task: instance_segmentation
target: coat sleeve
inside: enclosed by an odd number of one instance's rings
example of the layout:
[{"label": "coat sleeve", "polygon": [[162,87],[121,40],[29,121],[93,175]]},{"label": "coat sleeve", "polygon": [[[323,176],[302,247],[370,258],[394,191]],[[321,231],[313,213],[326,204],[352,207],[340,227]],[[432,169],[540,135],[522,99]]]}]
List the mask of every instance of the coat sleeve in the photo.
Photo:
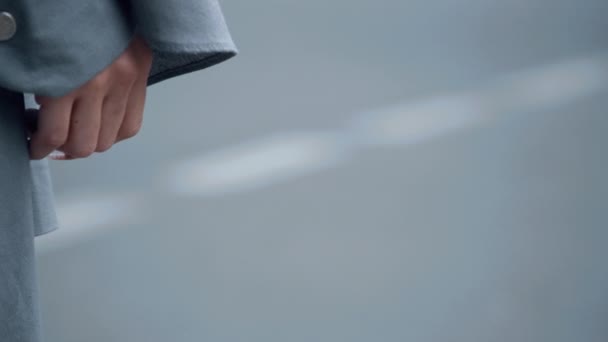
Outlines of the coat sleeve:
[{"label": "coat sleeve", "polygon": [[16,29],[10,39],[0,40],[0,87],[19,92],[51,96],[61,96],[80,86],[111,64],[127,47],[134,35],[134,25],[125,14],[126,6],[119,0],[57,0],[51,1],[29,0],[0,0],[0,12],[8,13],[14,18],[13,23]]},{"label": "coat sleeve", "polygon": [[50,1],[28,0],[0,0],[0,12],[8,12],[14,17],[17,24],[16,34],[9,40],[0,41],[0,87],[19,92],[51,96],[62,96],[84,84],[109,65],[127,48],[135,33],[140,33],[154,51],[153,65],[148,80],[149,85],[180,75],[205,68],[226,60],[235,55],[237,51],[226,26],[222,12],[216,0],[60,0]]},{"label": "coat sleeve", "polygon": [[224,17],[217,0],[130,0],[130,14],[135,25],[137,33],[141,34],[154,52],[154,58],[148,81],[148,86],[170,78],[209,67],[224,61],[236,55],[237,51],[226,24]]}]

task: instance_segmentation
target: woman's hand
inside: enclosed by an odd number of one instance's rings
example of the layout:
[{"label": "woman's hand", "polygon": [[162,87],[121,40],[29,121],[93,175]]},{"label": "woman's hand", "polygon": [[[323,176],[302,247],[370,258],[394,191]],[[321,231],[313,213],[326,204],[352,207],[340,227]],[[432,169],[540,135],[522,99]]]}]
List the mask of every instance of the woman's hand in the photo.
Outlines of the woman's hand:
[{"label": "woman's hand", "polygon": [[138,133],[142,124],[148,77],[152,63],[152,51],[138,34],[126,50],[109,66],[81,87],[62,97],[35,96],[40,106],[37,131],[32,135],[30,143],[30,159],[43,159],[56,149],[66,154],[65,159],[84,158],[95,152],[104,152],[117,142],[132,137]]}]

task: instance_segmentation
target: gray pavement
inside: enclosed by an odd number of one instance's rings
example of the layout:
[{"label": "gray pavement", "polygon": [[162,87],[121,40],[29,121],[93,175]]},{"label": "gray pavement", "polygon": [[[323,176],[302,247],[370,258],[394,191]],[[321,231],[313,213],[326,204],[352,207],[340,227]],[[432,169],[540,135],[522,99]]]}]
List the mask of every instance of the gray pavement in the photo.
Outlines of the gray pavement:
[{"label": "gray pavement", "polygon": [[419,1],[382,0],[222,2],[241,55],[218,67],[150,87],[143,132],[136,138],[88,160],[52,163],[62,229],[37,239],[44,327],[48,342],[167,341],[593,341],[608,340],[608,274],[606,245],[608,241],[608,152],[608,100],[608,2],[603,0]]}]

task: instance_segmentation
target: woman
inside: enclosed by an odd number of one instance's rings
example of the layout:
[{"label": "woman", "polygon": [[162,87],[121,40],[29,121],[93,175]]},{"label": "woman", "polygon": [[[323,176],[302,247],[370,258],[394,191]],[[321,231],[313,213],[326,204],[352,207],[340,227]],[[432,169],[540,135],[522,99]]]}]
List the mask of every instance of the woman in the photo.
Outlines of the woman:
[{"label": "woman", "polygon": [[[56,229],[49,174],[45,159],[55,150],[63,151],[65,159],[84,158],[95,152],[104,152],[117,142],[134,136],[141,126],[147,86],[179,75],[208,67],[234,56],[236,51],[216,0],[184,0],[177,2],[161,0],[100,1],[96,0],[20,1],[0,0],[0,175],[2,179],[0,187],[0,342],[41,342],[34,244],[34,237]],[[23,93],[32,93],[40,105],[35,132],[27,132]]]}]

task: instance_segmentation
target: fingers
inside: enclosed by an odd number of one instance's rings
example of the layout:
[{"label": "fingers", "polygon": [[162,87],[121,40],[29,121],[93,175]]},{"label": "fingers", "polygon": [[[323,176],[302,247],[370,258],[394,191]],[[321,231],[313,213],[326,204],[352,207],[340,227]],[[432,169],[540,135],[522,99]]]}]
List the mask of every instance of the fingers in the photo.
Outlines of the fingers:
[{"label": "fingers", "polygon": [[133,86],[128,101],[125,116],[117,137],[117,142],[134,136],[138,133],[142,126],[147,87],[147,83],[149,72],[153,62],[152,51],[141,37],[137,37],[133,42],[132,49],[132,54],[137,61],[138,77]]},{"label": "fingers", "polygon": [[130,138],[136,135],[141,128],[143,121],[143,115],[147,88],[146,87],[147,78],[145,77],[139,79],[134,85],[128,99],[124,119],[118,133],[116,141],[117,142]]},{"label": "fingers", "polygon": [[110,149],[117,140],[118,135],[124,119],[127,106],[133,83],[129,83],[121,87],[114,87],[112,91],[108,94],[104,100],[102,110],[101,127],[97,144],[96,152],[104,152]]},{"label": "fingers", "polygon": [[101,89],[85,92],[81,95],[67,96],[60,98],[46,98],[40,101],[41,105],[38,124],[39,128],[32,138],[31,145],[31,159],[42,159],[55,150],[60,150],[66,154],[65,159],[85,158],[96,152],[102,152],[107,150],[117,141],[129,138],[137,134],[141,126],[147,78],[142,81],[134,82],[125,82],[112,88],[107,94]]},{"label": "fingers", "polygon": [[64,97],[55,99],[47,98],[38,101],[41,103],[38,120],[38,129],[33,135],[30,144],[30,159],[43,159],[53,151],[61,146],[67,141],[69,132],[70,122],[70,116],[72,111],[73,101],[72,97]]},{"label": "fingers", "polygon": [[69,94],[59,98],[36,96],[36,100],[41,106],[38,121],[38,130],[32,137],[30,144],[31,159],[42,159],[55,150],[63,151],[67,155],[64,159],[85,158],[96,152],[106,151],[116,142],[132,137],[138,133],[142,125],[147,86],[147,81],[152,64],[153,54],[141,36],[137,36],[123,54],[116,59],[113,63],[88,82]]},{"label": "fingers", "polygon": [[60,149],[70,157],[75,158],[85,158],[91,155],[96,150],[100,129],[103,97],[96,94],[91,94],[91,96],[84,96],[77,99],[74,103],[70,120],[69,136],[65,144]]}]

